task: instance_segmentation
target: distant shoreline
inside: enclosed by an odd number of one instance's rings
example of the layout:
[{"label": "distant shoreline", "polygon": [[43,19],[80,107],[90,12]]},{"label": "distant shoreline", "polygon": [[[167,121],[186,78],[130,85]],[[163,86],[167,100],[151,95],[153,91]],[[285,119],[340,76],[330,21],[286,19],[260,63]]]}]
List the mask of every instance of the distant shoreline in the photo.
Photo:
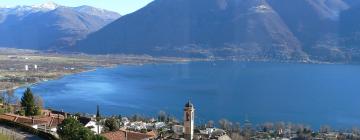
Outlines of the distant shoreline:
[{"label": "distant shoreline", "polygon": [[318,61],[310,60],[306,61],[292,60],[275,60],[255,59],[254,60],[236,59],[223,58],[209,59],[186,58],[170,57],[161,57],[159,58],[153,58],[155,62],[135,63],[126,63],[107,66],[96,66],[89,68],[83,67],[84,71],[77,71],[73,73],[64,73],[63,75],[49,79],[43,80],[37,82],[31,83],[29,83],[22,85],[15,86],[9,89],[1,89],[0,92],[5,92],[8,90],[16,90],[21,88],[33,86],[41,83],[59,79],[63,78],[63,77],[76,74],[89,72],[98,70],[100,68],[113,68],[118,67],[124,65],[129,65],[140,66],[148,64],[177,64],[181,63],[202,62],[209,62],[213,61],[214,62],[219,61],[240,62],[255,62],[272,63],[293,64],[315,64],[315,65],[319,64],[334,65],[338,64],[341,65],[341,64],[346,65],[353,65],[357,63],[333,62]]},{"label": "distant shoreline", "polygon": [[[135,63],[120,64],[109,66],[101,66],[89,68],[84,68],[85,70],[72,73],[64,73],[63,75],[49,79],[44,80],[32,83],[30,83],[13,87],[9,89],[4,89],[0,90],[0,92],[5,92],[8,90],[15,90],[26,87],[29,87],[46,82],[60,79],[66,76],[72,75],[89,72],[95,71],[99,69],[100,68],[115,68],[124,65],[140,66],[150,64],[178,64],[196,62],[209,62],[214,61],[212,62],[220,61],[239,62],[252,62],[273,63],[292,64],[316,64],[314,65],[321,64],[325,64],[329,65],[338,64],[350,65],[352,64],[344,63],[333,63],[329,62],[313,61],[304,62],[298,61],[288,61],[268,60],[240,60],[222,59],[218,59],[214,60],[208,59],[198,59],[180,58],[172,58],[167,61],[161,62],[162,61],[150,63],[141,63],[143,64]],[[176,60],[178,59],[185,59],[183,60]]]}]

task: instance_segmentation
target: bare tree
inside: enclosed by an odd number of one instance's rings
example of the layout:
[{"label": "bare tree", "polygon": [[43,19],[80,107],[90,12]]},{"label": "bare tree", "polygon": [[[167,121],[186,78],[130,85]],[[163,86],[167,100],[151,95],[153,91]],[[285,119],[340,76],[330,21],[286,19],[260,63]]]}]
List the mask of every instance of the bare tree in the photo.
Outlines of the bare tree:
[{"label": "bare tree", "polygon": [[5,95],[6,93],[5,92],[1,92],[0,95],[0,102],[4,104],[5,102]]},{"label": "bare tree", "polygon": [[165,111],[159,111],[158,116],[158,121],[159,121],[163,122],[167,120],[167,116]]},{"label": "bare tree", "polygon": [[210,120],[209,122],[208,120],[207,127],[212,128],[214,127],[214,121]]},{"label": "bare tree", "polygon": [[238,133],[231,133],[230,137],[231,137],[232,140],[245,140],[245,138]]},{"label": "bare tree", "polygon": [[5,96],[5,102],[8,106],[9,105],[14,102],[16,98],[14,94],[14,90],[10,89],[11,90],[7,90]]},{"label": "bare tree", "polygon": [[11,105],[11,104],[16,102],[17,98],[14,93],[14,90],[10,89],[12,90],[8,90],[2,93],[1,92],[1,97],[6,110],[6,112],[11,112],[13,111]]},{"label": "bare tree", "polygon": [[230,120],[225,119],[221,119],[220,121],[219,119],[219,124],[221,129],[223,129],[227,131],[233,131],[231,130],[232,128],[232,122],[228,121]]},{"label": "bare tree", "polygon": [[43,108],[43,103],[44,105],[43,100],[41,97],[41,96],[36,95],[34,98],[35,98],[35,103],[37,107],[42,108]]},{"label": "bare tree", "polygon": [[234,127],[233,131],[238,133],[241,132],[241,124],[238,122],[236,122],[234,126]]}]

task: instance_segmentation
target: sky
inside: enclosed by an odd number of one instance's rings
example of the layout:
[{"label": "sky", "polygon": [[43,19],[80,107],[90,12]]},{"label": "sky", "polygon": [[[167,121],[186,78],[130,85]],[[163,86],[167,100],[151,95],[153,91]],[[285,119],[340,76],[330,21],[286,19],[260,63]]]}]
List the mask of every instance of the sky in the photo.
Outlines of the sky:
[{"label": "sky", "polygon": [[[60,5],[74,7],[78,6],[87,5],[95,7],[109,10],[117,12],[122,15],[128,14],[133,12],[143,7],[149,3],[154,0],[50,0]],[[28,5],[32,5],[44,3],[49,2],[49,0],[0,0],[0,6],[7,6]]]}]

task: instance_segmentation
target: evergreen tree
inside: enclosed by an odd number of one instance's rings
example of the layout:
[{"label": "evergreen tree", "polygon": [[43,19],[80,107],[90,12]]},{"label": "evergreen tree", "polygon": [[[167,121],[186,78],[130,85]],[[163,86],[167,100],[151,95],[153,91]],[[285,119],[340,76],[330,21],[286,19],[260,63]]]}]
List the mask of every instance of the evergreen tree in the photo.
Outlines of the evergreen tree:
[{"label": "evergreen tree", "polygon": [[107,139],[99,135],[94,135],[92,131],[89,129],[85,127],[77,120],[75,118],[69,117],[70,118],[66,118],[58,127],[57,132],[62,140],[103,140]]},{"label": "evergreen tree", "polygon": [[99,105],[97,105],[96,119],[97,131],[98,134],[100,134],[99,126],[101,118],[100,114]]},{"label": "evergreen tree", "polygon": [[21,99],[21,105],[24,109],[26,117],[27,116],[31,116],[38,115],[39,111],[40,112],[37,108],[35,104],[35,99],[33,94],[30,88],[27,88],[25,92],[24,93],[23,97]]},{"label": "evergreen tree", "polygon": [[99,122],[101,118],[100,114],[99,105],[97,105],[96,119],[98,122]]},{"label": "evergreen tree", "polygon": [[111,118],[106,119],[105,124],[105,128],[109,131],[116,131],[120,129],[120,121],[117,119],[113,117]]}]

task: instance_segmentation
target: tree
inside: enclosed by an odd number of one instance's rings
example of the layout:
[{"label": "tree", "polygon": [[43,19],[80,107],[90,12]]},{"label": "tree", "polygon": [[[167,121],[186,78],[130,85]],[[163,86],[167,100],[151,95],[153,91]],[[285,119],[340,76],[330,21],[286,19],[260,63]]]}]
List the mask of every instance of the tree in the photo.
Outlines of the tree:
[{"label": "tree", "polygon": [[17,99],[14,93],[14,90],[6,90],[6,91],[1,93],[0,96],[1,96],[0,98],[0,102],[4,104],[4,110],[2,111],[7,112],[12,112],[13,110],[12,106],[9,104],[14,103],[15,103]]},{"label": "tree", "polygon": [[97,131],[98,134],[100,134],[100,132],[99,127],[101,118],[100,113],[99,105],[97,105],[96,119]]},{"label": "tree", "polygon": [[59,126],[58,125],[57,132],[59,136],[62,140],[105,140],[105,138],[98,135],[94,135],[94,133],[89,129],[85,127],[77,120],[75,118],[69,117],[70,118],[66,118]]},{"label": "tree", "polygon": [[106,127],[108,131],[116,131],[120,129],[120,121],[118,119],[111,117],[113,118],[106,119],[105,122],[105,127]]},{"label": "tree", "polygon": [[231,131],[232,127],[232,122],[228,121],[230,120],[225,119],[221,119],[220,121],[219,119],[219,124],[221,129],[228,131]]},{"label": "tree", "polygon": [[236,122],[234,126],[234,127],[233,131],[235,132],[239,132],[237,133],[241,132],[241,126],[240,122]]},{"label": "tree", "polygon": [[214,126],[214,121],[210,120],[209,122],[208,120],[207,127],[209,128],[213,128]]},{"label": "tree", "polygon": [[43,100],[41,97],[42,96],[38,96],[38,95],[34,97],[35,103],[35,105],[41,109],[43,108],[43,103],[44,105]]},{"label": "tree", "polygon": [[167,120],[167,116],[165,111],[159,111],[158,116],[158,121],[163,122]]},{"label": "tree", "polygon": [[1,92],[0,95],[0,103],[5,103],[5,92]]},{"label": "tree", "polygon": [[97,105],[96,119],[98,122],[101,120],[100,109],[99,110],[99,105]]},{"label": "tree", "polygon": [[27,116],[33,116],[38,115],[39,111],[40,110],[36,107],[35,103],[35,99],[33,94],[30,88],[27,88],[25,92],[24,93],[23,97],[21,99],[21,105],[24,109],[26,117]]},{"label": "tree", "polygon": [[15,93],[14,95],[14,90],[11,89],[6,91],[5,102],[8,106],[10,104],[15,101],[13,100],[16,100]]},{"label": "tree", "polygon": [[232,140],[244,140],[245,138],[238,133],[234,133],[234,132],[230,134]]}]

